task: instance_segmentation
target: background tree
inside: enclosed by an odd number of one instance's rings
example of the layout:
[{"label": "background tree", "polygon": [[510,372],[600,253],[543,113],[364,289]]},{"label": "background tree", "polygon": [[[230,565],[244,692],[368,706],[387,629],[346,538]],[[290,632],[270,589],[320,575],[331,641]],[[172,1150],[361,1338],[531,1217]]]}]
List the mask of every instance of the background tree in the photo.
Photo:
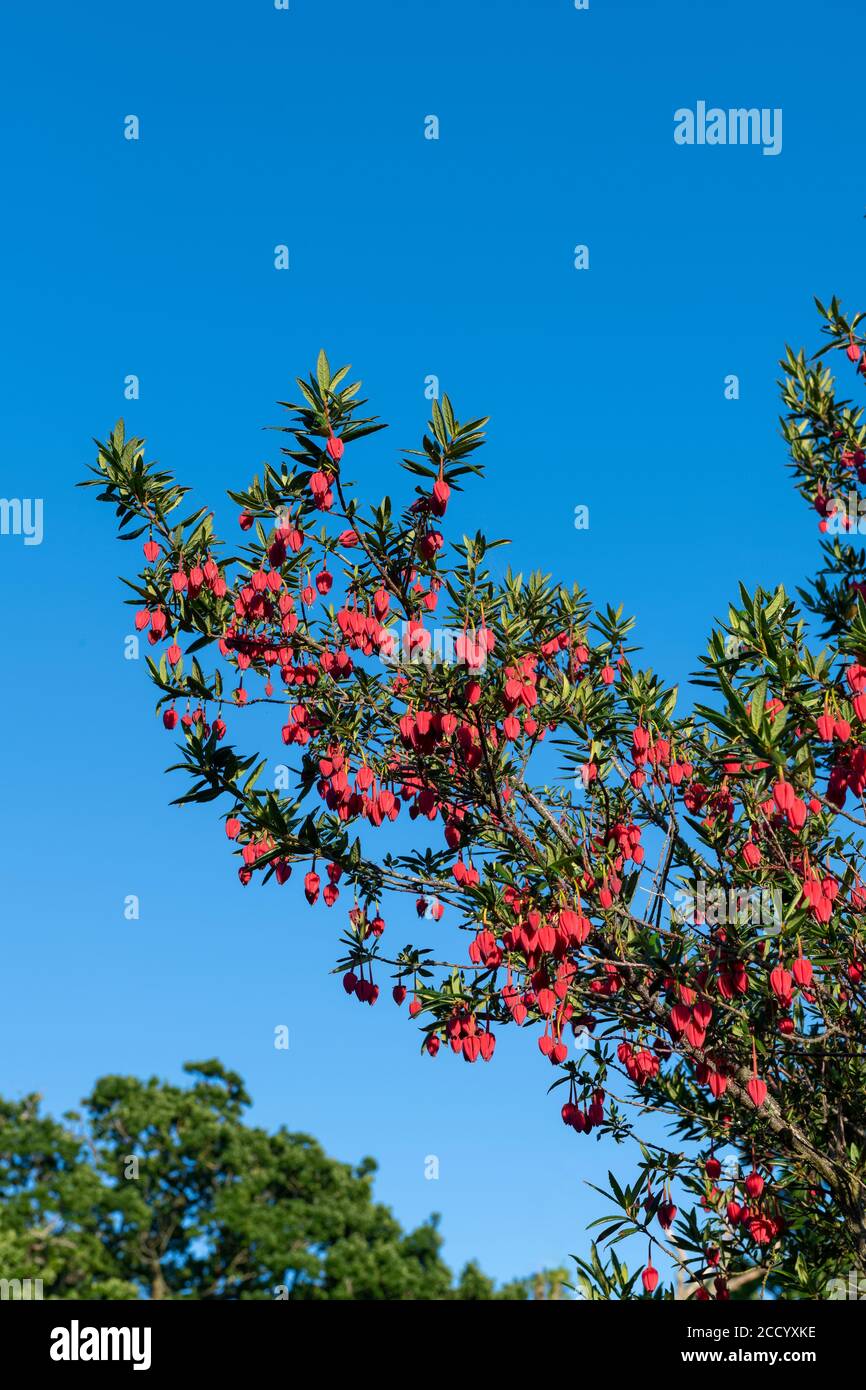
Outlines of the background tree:
[{"label": "background tree", "polygon": [[[157,653],[149,663],[164,724],[180,733],[180,767],[193,778],[180,802],[223,801],[225,828],[242,880],[287,880],[298,865],[310,905],[349,899],[337,969],[357,1002],[375,1004],[384,974],[420,1028],[423,1049],[433,1058],[444,1046],[470,1063],[491,1060],[500,1027],[520,1026],[532,1034],[560,1092],[562,1120],[580,1135],[605,1134],[635,1144],[636,1179],[624,1187],[610,1175],[611,1212],[588,1258],[579,1265],[585,1292],[606,1297],[715,1297],[768,1285],[787,1297],[821,1294],[841,1271],[866,1271],[863,1021],[863,828],[866,823],[866,575],[863,556],[844,534],[866,473],[861,411],[837,397],[828,367],[788,351],[783,367],[784,431],[797,484],[830,531],[848,522],[825,548],[823,570],[800,606],[782,589],[741,593],[711,637],[696,680],[707,702],[693,706],[651,669],[637,666],[629,619],[546,577],[487,568],[495,545],[479,531],[445,544],[445,513],[478,463],[485,419],[460,424],[447,396],[436,402],[421,447],[402,458],[416,489],[404,508],[358,502],[350,476],[362,438],[380,429],[343,368],[334,374],[323,352],[290,411],[282,460],[233,497],[247,543],[226,553],[209,510],[176,519],[185,491],[118,427],[99,449],[92,483],[116,510],[123,539],[144,538],[145,569],[131,585],[137,625]],[[252,707],[272,708],[297,776],[290,796],[260,786],[267,760],[231,742]],[[847,321],[836,301],[822,312],[829,350],[863,374],[860,316]],[[423,923],[419,943],[385,949],[386,914],[392,893],[411,894]],[[630,1235],[648,1243],[644,1269],[628,1273],[617,1248]],[[394,820],[410,821],[413,847],[399,854],[387,832]],[[668,1117],[671,1143],[649,1142],[646,1113]],[[653,1253],[672,1259],[677,1277],[660,1284]],[[576,1061],[566,1050],[568,1029],[588,1040]],[[823,623],[816,647],[806,614]]]},{"label": "background tree", "polygon": [[[457,1284],[442,1258],[437,1218],[405,1233],[388,1209],[372,1199],[375,1162],[367,1157],[355,1168],[328,1157],[313,1138],[281,1129],[272,1135],[243,1121],[249,1099],[240,1078],[214,1061],[185,1066],[193,1081],[185,1087],[121,1076],[102,1077],[78,1114],[67,1115],[64,1125],[41,1115],[37,1097],[0,1102],[0,1267],[8,1279],[42,1279],[46,1298],[122,1299],[457,1300],[523,1299],[534,1296],[533,1280],[516,1281],[498,1290],[474,1263],[466,1266]],[[563,1274],[546,1275],[556,1296]]]}]

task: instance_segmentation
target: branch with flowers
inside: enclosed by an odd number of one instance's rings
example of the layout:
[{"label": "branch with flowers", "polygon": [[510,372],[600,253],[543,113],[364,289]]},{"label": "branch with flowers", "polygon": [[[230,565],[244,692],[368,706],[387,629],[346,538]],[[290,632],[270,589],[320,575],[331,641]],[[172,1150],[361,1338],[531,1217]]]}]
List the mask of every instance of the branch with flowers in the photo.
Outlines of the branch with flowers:
[{"label": "branch with flowers", "polygon": [[[820,309],[826,341],[815,359],[788,351],[782,365],[783,428],[796,485],[831,534],[815,584],[799,596],[742,589],[692,678],[704,702],[679,713],[678,690],[638,663],[630,619],[612,608],[594,609],[581,588],[501,568],[492,553],[507,542],[445,532],[458,493],[481,476],[485,418],[460,423],[447,396],[436,402],[420,447],[401,458],[414,488],[402,506],[362,501],[352,477],[380,424],[344,368],[334,373],[323,351],[289,411],[279,460],[237,493],[241,541],[222,542],[206,509],[184,516],[186,492],[116,425],[87,480],[116,511],[121,539],[142,542],[144,567],[128,585],[164,727],[179,736],[177,769],[190,779],[178,803],[217,802],[242,884],[299,878],[310,908],[345,910],[336,971],[348,996],[373,1006],[385,978],[419,1030],[422,1052],[490,1063],[503,1027],[529,1032],[561,1096],[561,1119],[577,1135],[607,1135],[634,1148],[638,1175],[627,1188],[610,1178],[611,1211],[577,1274],[586,1296],[721,1299],[770,1287],[784,1297],[820,1297],[833,1276],[866,1266],[863,935],[866,762],[866,555],[850,542],[852,503],[866,485],[866,431],[858,408],[839,398],[824,356],[835,351],[855,378],[866,373],[860,315],[848,321],[836,300]],[[260,734],[270,713],[281,756],[292,760],[289,788],[271,789],[262,780],[272,755],[239,750],[246,719]],[[390,950],[386,922],[396,893],[416,900],[418,941]],[[617,1250],[629,1238],[649,1248],[643,1271],[629,1273]],[[664,1121],[671,1143],[650,1142],[646,1126]],[[662,1281],[653,1256],[675,1273]]]}]

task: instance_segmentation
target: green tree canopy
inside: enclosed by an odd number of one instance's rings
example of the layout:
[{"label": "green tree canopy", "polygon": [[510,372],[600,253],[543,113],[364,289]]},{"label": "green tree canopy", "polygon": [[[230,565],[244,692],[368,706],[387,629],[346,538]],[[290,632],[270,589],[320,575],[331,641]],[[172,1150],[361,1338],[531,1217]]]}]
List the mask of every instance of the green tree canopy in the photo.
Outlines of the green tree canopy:
[{"label": "green tree canopy", "polygon": [[366,1157],[355,1167],[330,1158],[312,1137],[281,1128],[273,1134],[244,1122],[250,1100],[241,1078],[214,1060],[187,1064],[189,1086],[112,1075],[101,1078],[78,1112],[66,1114],[62,1123],[40,1113],[39,1096],[0,1102],[0,1267],[6,1279],[42,1279],[45,1298],[138,1299],[448,1300],[511,1299],[560,1295],[561,1273],[510,1284],[499,1290],[472,1262],[457,1281],[441,1257],[442,1239],[435,1216],[414,1231],[404,1232],[388,1208],[373,1199],[374,1160]]}]

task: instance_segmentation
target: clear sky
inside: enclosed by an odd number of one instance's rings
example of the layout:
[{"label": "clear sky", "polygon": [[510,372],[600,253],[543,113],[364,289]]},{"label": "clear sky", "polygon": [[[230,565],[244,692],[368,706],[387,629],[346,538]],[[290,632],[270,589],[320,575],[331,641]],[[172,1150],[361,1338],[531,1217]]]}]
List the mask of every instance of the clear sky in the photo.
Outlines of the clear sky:
[{"label": "clear sky", "polygon": [[[503,1036],[491,1067],[419,1058],[412,1029],[388,1000],[363,1010],[329,976],[341,910],[309,912],[295,888],[240,889],[214,808],[170,809],[183,784],[164,777],[172,742],[156,719],[144,664],[123,660],[129,617],[117,577],[134,556],[115,542],[111,514],[74,485],[118,415],[226,521],[225,488],[241,486],[277,447],[265,427],[323,344],[333,364],[351,360],[392,429],[365,448],[371,494],[405,485],[393,458],[418,440],[428,413],[424,378],[436,374],[461,415],[492,414],[486,483],[475,483],[453,509],[453,526],[513,538],[515,568],[544,567],[637,614],[648,663],[682,681],[739,581],[796,584],[817,554],[816,527],[788,487],[777,429],[776,363],[784,342],[815,343],[814,293],[863,307],[864,213],[862,93],[847,71],[866,34],[860,5],[763,0],[572,3],[568,0],[295,0],[282,12],[269,0],[65,4],[5,5],[0,40],[3,163],[0,493],[44,500],[43,544],[2,535],[2,910],[4,982],[0,1029],[0,1089],[8,1095],[36,1089],[59,1111],[108,1071],[177,1076],[183,1060],[217,1055],[248,1078],[259,1122],[312,1131],[337,1157],[380,1159],[379,1194],[407,1224],[439,1209],[451,1263],[475,1255],[496,1276],[524,1273],[585,1248],[584,1223],[598,1210],[583,1181],[631,1173],[626,1154],[565,1131],[533,1038]],[[706,106],[782,109],[782,150],[674,143],[674,112]],[[126,894],[141,898],[140,921],[123,919]],[[272,1047],[277,1024],[290,1027],[289,1052]],[[140,377],[140,400],[123,400],[127,375]],[[440,1180],[424,1180],[425,1156],[439,1156]],[[589,531],[574,529],[576,505],[590,506]],[[589,246],[589,270],[574,269],[574,246]],[[276,245],[289,246],[290,270],[274,269]],[[140,139],[124,139],[126,116],[139,117]],[[725,377],[739,377],[739,400],[725,399]],[[424,138],[429,115],[439,118],[439,139]],[[411,923],[391,911],[401,945]]]}]

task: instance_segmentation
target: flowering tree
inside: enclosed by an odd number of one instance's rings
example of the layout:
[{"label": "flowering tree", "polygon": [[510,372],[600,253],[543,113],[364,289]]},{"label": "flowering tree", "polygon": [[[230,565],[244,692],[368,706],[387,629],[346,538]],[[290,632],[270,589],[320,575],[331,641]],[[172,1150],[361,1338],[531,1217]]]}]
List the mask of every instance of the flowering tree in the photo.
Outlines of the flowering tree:
[{"label": "flowering tree", "polygon": [[[130,587],[164,726],[181,734],[179,767],[193,780],[180,803],[219,801],[241,882],[300,879],[311,909],[348,904],[337,966],[347,995],[372,1006],[385,980],[420,1029],[423,1052],[490,1062],[502,1027],[529,1032],[575,1135],[606,1134],[636,1143],[634,1182],[610,1181],[611,1213],[578,1273],[586,1296],[729,1298],[770,1286],[785,1297],[827,1296],[830,1280],[866,1270],[863,935],[866,738],[866,558],[848,539],[866,471],[866,432],[859,409],[839,398],[822,354],[839,349],[844,368],[866,375],[858,326],[835,302],[821,312],[826,340],[815,360],[788,351],[783,367],[784,432],[798,489],[818,510],[826,539],[822,571],[799,607],[785,591],[741,593],[700,661],[705,703],[678,712],[678,690],[638,664],[621,611],[594,611],[580,588],[488,567],[494,545],[480,532],[445,542],[451,497],[481,471],[484,418],[460,423],[447,396],[436,402],[420,448],[401,460],[415,487],[405,507],[362,504],[349,477],[365,438],[383,427],[323,352],[290,412],[281,462],[232,496],[245,540],[229,554],[206,510],[181,518],[185,491],[116,425],[87,483],[116,508],[122,539],[143,539],[145,567]],[[235,745],[253,706],[273,715],[293,765],[286,785],[262,786],[266,760]],[[422,919],[420,943],[388,949],[386,918],[393,893],[410,894]],[[647,1243],[646,1265],[629,1274],[616,1249],[630,1235]],[[669,1144],[647,1138],[648,1113],[669,1119]],[[654,1259],[677,1275],[661,1286]]]}]

